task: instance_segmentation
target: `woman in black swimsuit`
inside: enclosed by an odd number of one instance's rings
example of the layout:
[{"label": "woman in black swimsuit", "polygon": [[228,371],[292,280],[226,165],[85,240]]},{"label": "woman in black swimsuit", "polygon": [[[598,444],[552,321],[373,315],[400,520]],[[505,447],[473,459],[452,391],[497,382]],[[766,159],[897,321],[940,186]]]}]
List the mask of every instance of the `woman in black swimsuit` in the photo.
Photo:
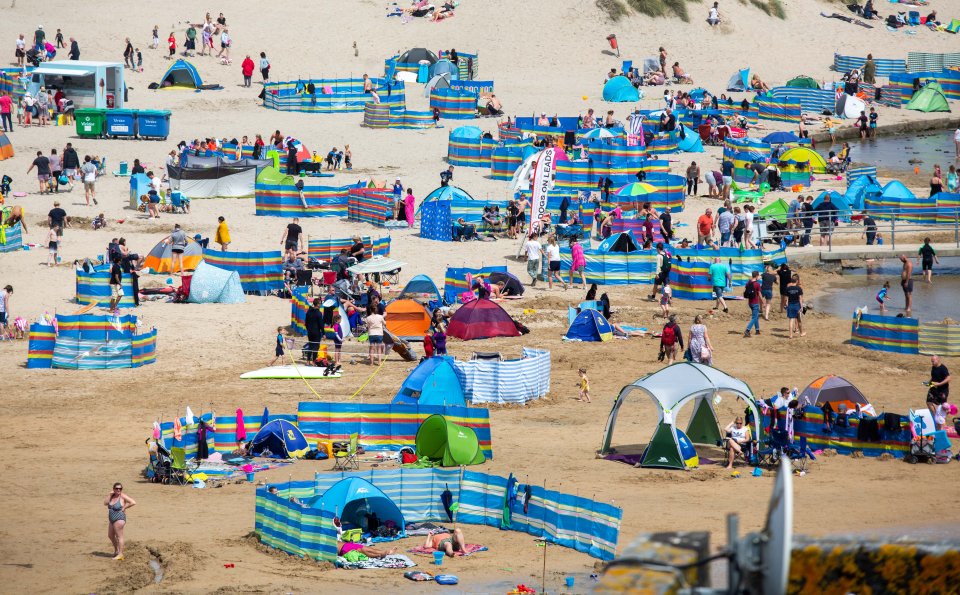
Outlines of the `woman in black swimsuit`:
[{"label": "woman in black swimsuit", "polygon": [[135,506],[136,502],[130,497],[122,492],[123,488],[121,483],[115,483],[112,490],[103,503],[108,509],[108,536],[115,549],[113,560],[123,560],[124,536],[124,529],[126,521],[125,510]]}]

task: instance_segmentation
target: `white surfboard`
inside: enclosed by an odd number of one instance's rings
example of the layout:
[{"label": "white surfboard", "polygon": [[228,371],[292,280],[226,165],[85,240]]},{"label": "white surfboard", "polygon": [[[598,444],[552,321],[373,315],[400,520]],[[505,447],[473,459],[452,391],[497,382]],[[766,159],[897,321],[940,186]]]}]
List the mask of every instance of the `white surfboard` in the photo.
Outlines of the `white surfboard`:
[{"label": "white surfboard", "polygon": [[281,366],[274,366],[248,372],[241,375],[240,379],[299,379],[304,378],[312,380],[317,379],[332,379],[339,378],[343,375],[341,371],[328,375],[324,376],[325,368],[310,366],[300,366],[285,365]]}]

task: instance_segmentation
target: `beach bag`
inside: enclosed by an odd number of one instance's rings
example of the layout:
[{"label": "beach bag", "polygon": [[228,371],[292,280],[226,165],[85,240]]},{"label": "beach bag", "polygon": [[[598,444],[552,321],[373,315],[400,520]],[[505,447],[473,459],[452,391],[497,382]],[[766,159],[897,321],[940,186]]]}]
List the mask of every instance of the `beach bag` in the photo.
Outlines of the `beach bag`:
[{"label": "beach bag", "polygon": [[709,348],[705,346],[701,348],[701,351],[700,355],[701,361],[706,361],[711,359],[711,352]]},{"label": "beach bag", "polygon": [[341,540],[345,543],[358,543],[362,541],[362,529],[357,528],[344,531],[341,536]]}]

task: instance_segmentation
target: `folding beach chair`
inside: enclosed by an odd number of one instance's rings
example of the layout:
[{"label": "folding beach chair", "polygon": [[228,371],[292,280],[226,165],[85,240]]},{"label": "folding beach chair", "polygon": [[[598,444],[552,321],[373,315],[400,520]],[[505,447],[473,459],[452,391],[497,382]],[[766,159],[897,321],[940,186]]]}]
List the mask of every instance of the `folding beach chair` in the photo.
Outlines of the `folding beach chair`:
[{"label": "folding beach chair", "polygon": [[334,452],[334,471],[346,471],[350,469],[359,470],[359,461],[357,457],[358,445],[358,433],[354,433],[350,435],[350,439],[346,450],[341,448]]},{"label": "folding beach chair", "polygon": [[178,191],[173,191],[169,193],[170,204],[171,206],[171,212],[176,213],[186,213],[185,200],[182,194]]},{"label": "folding beach chair", "polygon": [[170,467],[170,483],[176,483],[180,485],[186,485],[187,481],[187,466],[185,456],[185,449],[182,447],[174,447],[170,449],[172,460]]}]

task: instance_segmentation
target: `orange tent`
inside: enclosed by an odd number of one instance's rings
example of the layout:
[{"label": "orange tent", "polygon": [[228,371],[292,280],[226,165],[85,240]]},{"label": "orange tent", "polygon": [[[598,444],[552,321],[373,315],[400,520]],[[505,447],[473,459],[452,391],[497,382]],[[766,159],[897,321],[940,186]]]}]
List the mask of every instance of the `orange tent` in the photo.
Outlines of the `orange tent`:
[{"label": "orange tent", "polygon": [[12,145],[6,135],[6,134],[0,131],[0,160],[3,160],[14,157],[14,151]]},{"label": "orange tent", "polygon": [[411,299],[398,299],[390,303],[385,310],[385,321],[387,330],[403,339],[421,339],[430,327],[431,322],[429,313],[423,306]]}]

